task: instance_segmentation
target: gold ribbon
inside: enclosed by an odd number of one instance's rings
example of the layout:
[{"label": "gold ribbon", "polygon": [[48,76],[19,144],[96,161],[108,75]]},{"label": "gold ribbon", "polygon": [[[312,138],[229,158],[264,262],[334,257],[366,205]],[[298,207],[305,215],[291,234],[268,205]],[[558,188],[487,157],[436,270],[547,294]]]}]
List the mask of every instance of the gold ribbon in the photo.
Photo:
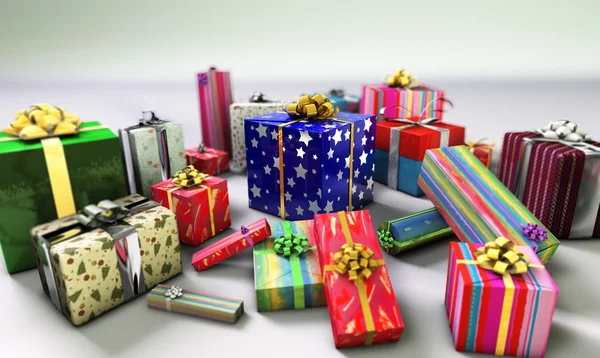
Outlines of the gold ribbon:
[{"label": "gold ribbon", "polygon": [[324,95],[322,94],[311,95],[304,95],[299,98],[297,102],[291,104],[283,103],[283,110],[291,117],[296,119],[278,126],[279,169],[280,195],[280,217],[286,220],[285,209],[284,163],[283,160],[284,149],[283,136],[283,127],[305,120],[316,119],[328,119],[339,122],[345,123],[349,123],[351,127],[350,134],[349,180],[348,191],[349,194],[348,211],[352,211],[353,159],[355,123],[335,118],[332,117],[339,112],[339,106]]},{"label": "gold ribbon", "polygon": [[76,213],[76,209],[70,181],[70,178],[63,146],[59,138],[46,138],[41,141],[43,151],[48,172],[49,179],[58,219]]},{"label": "gold ribbon", "polygon": [[373,317],[369,303],[369,299],[364,281],[368,279],[377,267],[385,265],[384,259],[374,260],[372,250],[361,244],[356,244],[353,242],[345,212],[337,212],[346,242],[339,251],[334,256],[335,265],[331,264],[324,266],[324,272],[329,271],[334,271],[340,274],[348,273],[349,280],[354,282],[357,288],[359,298],[364,317],[367,333],[366,333],[364,345],[371,345],[372,343],[375,331],[375,326]]},{"label": "gold ribbon", "polygon": [[419,86],[419,82],[417,78],[413,76],[408,72],[404,70],[397,70],[396,72],[386,78],[386,83],[389,87],[411,89],[409,88],[414,88]]},{"label": "gold ribbon", "polygon": [[22,140],[32,140],[78,133],[82,122],[79,116],[74,115],[59,107],[48,104],[37,104],[29,107],[28,109],[17,112],[16,117],[9,127],[3,129],[3,133],[15,136]]},{"label": "gold ribbon", "polygon": [[189,188],[195,186],[199,186],[206,189],[207,191],[209,203],[209,212],[212,236],[215,236],[215,231],[214,216],[213,212],[214,206],[212,195],[212,189],[208,186],[200,185],[204,180],[210,176],[210,175],[200,172],[191,165],[188,165],[173,176],[171,181],[174,186],[174,188],[167,190],[169,209],[176,213],[176,209],[173,203],[172,193],[181,188]]},{"label": "gold ribbon", "polygon": [[469,140],[466,144],[470,151],[474,152],[475,149],[482,148],[482,149],[487,148],[492,148],[496,145],[495,141],[492,141],[492,143],[484,143],[489,139],[485,138],[484,138],[476,142],[471,140]]}]

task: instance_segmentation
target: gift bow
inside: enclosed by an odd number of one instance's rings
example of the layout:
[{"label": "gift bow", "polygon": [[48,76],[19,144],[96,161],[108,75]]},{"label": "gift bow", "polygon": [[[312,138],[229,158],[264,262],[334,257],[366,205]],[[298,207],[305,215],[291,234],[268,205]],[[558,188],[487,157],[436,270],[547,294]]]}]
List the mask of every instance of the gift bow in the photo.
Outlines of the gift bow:
[{"label": "gift bow", "polygon": [[467,146],[471,152],[480,147],[488,147],[493,148],[496,144],[494,140],[490,143],[486,143],[487,139],[488,138],[483,138],[476,142],[471,140],[467,141]]},{"label": "gift bow", "polygon": [[386,250],[392,249],[394,246],[394,240],[390,231],[381,229],[377,231],[377,232],[380,245]]},{"label": "gift bow", "polygon": [[79,133],[79,129],[82,124],[80,117],[68,112],[63,108],[47,104],[35,104],[24,110],[17,112],[15,120],[9,127],[3,129],[3,133],[18,137],[23,140],[32,140]]},{"label": "gift bow", "polygon": [[283,108],[287,113],[290,116],[297,119],[326,119],[336,115],[339,111],[339,106],[333,101],[332,101],[326,96],[322,94],[317,94],[313,95],[304,95],[299,98],[297,102],[289,104],[284,102]]},{"label": "gift bow", "polygon": [[108,224],[112,224],[119,220],[123,219],[129,215],[129,209],[121,206],[109,200],[104,200],[95,205],[87,205],[77,216],[78,223],[90,228],[96,228]]},{"label": "gift bow", "polygon": [[173,176],[172,181],[173,185],[177,187],[190,187],[200,185],[210,175],[200,172],[191,165],[189,165],[179,171]]},{"label": "gift bow", "polygon": [[203,142],[202,142],[198,145],[197,152],[200,153],[204,153],[206,152],[206,148]]},{"label": "gift bow", "polygon": [[529,259],[513,242],[503,237],[499,237],[494,241],[486,243],[485,246],[476,249],[474,253],[478,265],[483,269],[492,271],[502,275],[511,274],[522,274],[528,271]]},{"label": "gift bow", "polygon": [[532,223],[528,223],[530,224],[527,224],[522,227],[522,231],[528,239],[540,242],[545,240],[548,238],[548,234],[546,229],[545,229],[541,226],[537,224]]},{"label": "gift bow", "polygon": [[[424,115],[432,105],[439,101],[447,102],[453,108],[453,103],[449,100],[442,97],[438,97],[431,100],[423,109],[421,113],[417,116],[413,116],[409,118],[385,118],[385,121],[402,123],[417,126],[421,126],[426,127],[430,124],[433,124],[441,120],[438,118],[424,118]],[[403,106],[393,106],[391,107],[382,107],[379,112],[380,118],[384,117],[386,111],[390,108],[400,108],[405,110],[412,114],[412,112],[410,109]],[[433,112],[443,112],[443,110],[437,109]]]},{"label": "gift bow", "polygon": [[309,242],[306,237],[294,234],[293,233],[289,235],[287,234],[274,240],[274,246],[273,250],[277,253],[285,257],[298,256],[308,251],[316,249],[316,246],[309,247]]},{"label": "gift bow", "polygon": [[249,102],[252,103],[264,103],[273,102],[269,100],[268,101],[264,94],[260,92],[256,92],[249,98]]},{"label": "gift bow", "polygon": [[139,119],[139,124],[142,125],[152,125],[163,124],[167,121],[165,121],[157,117],[153,111],[142,111],[142,118]]},{"label": "gift bow", "polygon": [[331,89],[329,92],[329,94],[330,96],[342,98],[346,96],[345,91],[344,89]]},{"label": "gift bow", "polygon": [[419,86],[419,82],[417,78],[413,76],[408,72],[404,70],[398,70],[393,74],[386,78],[386,83],[389,87],[400,88],[414,88]]},{"label": "gift bow", "polygon": [[349,279],[351,281],[355,281],[361,278],[368,280],[378,266],[384,266],[385,264],[383,259],[377,260],[373,259],[374,255],[374,252],[364,245],[355,243],[351,244],[348,243],[343,245],[339,251],[334,254],[334,261],[336,265],[335,271],[342,275],[348,273]]},{"label": "gift bow", "polygon": [[545,138],[550,139],[563,140],[569,142],[581,142],[592,139],[590,135],[579,130],[579,126],[575,123],[568,120],[559,120],[551,123],[547,126],[542,128],[537,129],[535,132],[542,135]]}]

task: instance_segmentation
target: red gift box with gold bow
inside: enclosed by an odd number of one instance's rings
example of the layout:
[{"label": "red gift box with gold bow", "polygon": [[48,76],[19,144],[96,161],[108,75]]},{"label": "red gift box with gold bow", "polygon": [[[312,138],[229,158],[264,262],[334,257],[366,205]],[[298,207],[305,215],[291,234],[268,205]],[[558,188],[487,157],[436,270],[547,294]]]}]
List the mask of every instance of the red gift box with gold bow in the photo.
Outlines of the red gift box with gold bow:
[{"label": "red gift box with gold bow", "polygon": [[187,165],[191,165],[200,172],[211,175],[218,175],[230,171],[229,162],[229,157],[227,152],[211,148],[204,147],[202,144],[197,148],[186,149],[185,153],[186,157]]},{"label": "red gift box with gold bow", "polygon": [[314,222],[318,255],[324,278],[324,287],[336,348],[386,343],[398,341],[403,330],[404,325],[378,242],[377,236],[368,210],[349,212],[340,212],[333,214],[316,214]]}]

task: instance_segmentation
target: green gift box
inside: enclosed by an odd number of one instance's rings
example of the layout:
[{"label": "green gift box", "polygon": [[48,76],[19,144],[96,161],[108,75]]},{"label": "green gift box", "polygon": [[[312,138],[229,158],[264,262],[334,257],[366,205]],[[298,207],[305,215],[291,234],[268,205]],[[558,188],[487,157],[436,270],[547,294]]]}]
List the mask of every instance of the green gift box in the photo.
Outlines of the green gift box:
[{"label": "green gift box", "polygon": [[257,300],[257,308],[258,312],[318,307],[327,305],[322,282],[323,278],[319,264],[317,251],[315,250],[314,225],[313,220],[286,222],[271,224],[272,237],[254,245],[253,250],[255,285]]},{"label": "green gift box", "polygon": [[30,229],[39,224],[53,221],[58,218],[74,214],[76,210],[106,198],[117,198],[127,195],[127,186],[119,140],[111,130],[96,122],[87,122],[82,125],[78,134],[67,136],[25,141],[0,132],[0,162],[6,174],[0,178],[0,242],[7,270],[10,274],[37,267],[30,237]]}]

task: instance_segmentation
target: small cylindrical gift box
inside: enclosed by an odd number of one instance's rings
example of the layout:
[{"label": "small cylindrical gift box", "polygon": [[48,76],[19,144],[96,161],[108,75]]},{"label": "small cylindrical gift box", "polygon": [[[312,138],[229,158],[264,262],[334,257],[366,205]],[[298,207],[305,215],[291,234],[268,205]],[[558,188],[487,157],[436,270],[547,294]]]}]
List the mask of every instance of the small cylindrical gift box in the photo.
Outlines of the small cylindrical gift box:
[{"label": "small cylindrical gift box", "polygon": [[[527,259],[529,263],[516,258],[524,266],[523,273],[513,272],[514,265],[509,265],[506,274],[501,274],[493,271],[495,259],[486,257],[486,245],[451,242],[449,251],[445,306],[452,335],[457,351],[484,353],[500,356],[543,357],[546,349],[559,289],[532,249],[525,246],[515,247],[522,254],[516,254]],[[482,265],[479,260],[483,257],[487,258]],[[508,250],[500,249],[502,255]],[[482,253],[475,253],[479,249]],[[493,248],[498,249],[499,245]]]},{"label": "small cylindrical gift box", "polygon": [[281,223],[271,224],[271,237],[254,245],[253,253],[255,288],[257,300],[257,308],[259,312],[292,309],[301,309],[314,307],[327,306],[323,286],[323,278],[317,255],[313,220],[291,222],[285,221]]},{"label": "small cylindrical gift box", "polygon": [[209,176],[198,185],[190,187],[176,186],[171,178],[165,181],[152,186],[153,200],[176,213],[179,232],[179,240],[189,245],[196,246],[228,228],[231,224],[229,198],[227,180],[213,176]]},{"label": "small cylindrical gift box", "polygon": [[371,219],[369,211],[363,211],[343,212],[316,215],[314,220],[317,246],[319,258],[324,277],[323,281],[333,333],[336,348],[395,342],[399,340],[404,325],[394,292]]},{"label": "small cylindrical gift box", "polygon": [[195,253],[192,258],[192,264],[197,271],[201,271],[213,266],[226,259],[233,256],[257,243],[266,239],[271,236],[270,226],[266,219],[262,219],[247,226],[243,226],[241,230]]},{"label": "small cylindrical gift box", "polygon": [[69,216],[32,229],[32,237],[43,288],[54,304],[74,325],[81,325],[132,299],[181,272],[182,267],[175,215],[167,209],[138,195],[133,195],[113,201],[102,201],[97,205],[87,206],[81,214]]},{"label": "small cylindrical gift box", "polygon": [[236,323],[244,312],[243,301],[235,299],[184,289],[177,287],[160,284],[147,294],[146,299],[148,307],[169,312],[173,312],[215,320],[230,323]]},{"label": "small cylindrical gift box", "polygon": [[119,135],[121,142],[129,184],[130,193],[138,193],[149,199],[152,195],[151,186],[163,181],[174,175],[179,169],[183,168],[186,164],[182,127],[178,124],[162,120],[153,116],[149,119],[141,119],[138,125],[119,130]]},{"label": "small cylindrical gift box", "polygon": [[231,156],[231,137],[229,107],[233,101],[232,98],[232,89],[230,81],[230,73],[227,71],[220,71],[212,66],[208,71],[197,73],[199,101],[200,121],[203,143],[208,147],[227,152]]},{"label": "small cylindrical gift box", "polygon": [[230,168],[230,164],[229,157],[227,152],[218,150],[211,148],[207,148],[201,145],[197,148],[192,148],[186,149],[186,161],[188,165],[191,165],[199,171],[211,175],[217,175],[228,172]]},{"label": "small cylindrical gift box", "polygon": [[[518,245],[532,247],[543,262],[549,261],[560,243],[524,205],[472,154],[466,146],[458,146],[427,151],[418,183],[461,241],[475,243],[483,243],[492,241],[501,236],[507,237]],[[538,228],[545,235],[537,235]]]}]

